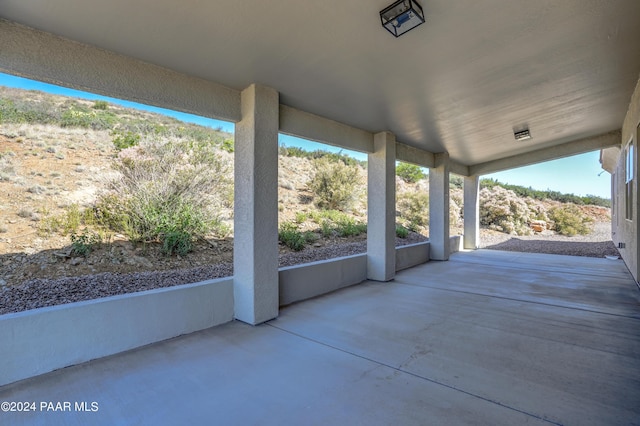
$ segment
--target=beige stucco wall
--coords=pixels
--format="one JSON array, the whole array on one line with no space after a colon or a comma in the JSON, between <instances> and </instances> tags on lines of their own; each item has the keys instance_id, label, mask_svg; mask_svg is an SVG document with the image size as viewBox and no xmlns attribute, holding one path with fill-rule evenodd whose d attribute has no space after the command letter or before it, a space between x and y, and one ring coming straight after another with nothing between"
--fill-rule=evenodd
<instances>
[{"instance_id":1,"label":"beige stucco wall","mask_svg":"<svg viewBox=\"0 0 640 426\"><path fill-rule=\"evenodd\" d=\"M637 129L640 122L640 79L634 91L623 125L620 151L615 169L612 175L612 200L613 204L612 227L612 238L615 244L623 243L625 248L619 248L621 255L637 282L640 277L639 265L638 222L640 191L638 191L639 183L638 169L640 164L638 156L639 152L638 146L640 136ZM625 148L629 140L633 140L635 157L633 214L631 220L626 218L625 201Z\"/></svg>"}]
</instances>

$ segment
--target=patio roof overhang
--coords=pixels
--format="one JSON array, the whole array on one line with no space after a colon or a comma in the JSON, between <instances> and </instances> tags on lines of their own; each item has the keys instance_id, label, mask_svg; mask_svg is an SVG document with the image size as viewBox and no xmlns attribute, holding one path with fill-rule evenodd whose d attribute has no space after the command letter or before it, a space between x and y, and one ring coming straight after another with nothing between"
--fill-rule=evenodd
<instances>
[{"instance_id":1,"label":"patio roof overhang","mask_svg":"<svg viewBox=\"0 0 640 426\"><path fill-rule=\"evenodd\" d=\"M449 152L455 173L490 172L507 164L512 168L525 163L533 151L545 158L559 152L566 155L607 147L597 143L620 128L640 70L637 42L640 38L640 3L634 0L568 1L546 4L524 1L498 0L487 3L434 0L422 2L428 22L396 40L381 27L377 14L388 2L293 2L263 3L230 1L202 2L145 1L132 3L119 0L98 3L64 0L53 3L31 0L2 0L0 29L6 40L15 40L16 31L21 34L20 43L7 43L0 53L0 68L11 73L234 121L239 120L239 91L256 82L273 88L279 92L281 104L292 112L301 111L371 134L390 130L401 144L430 153ZM515 142L513 131L527 125L534 138L525 142ZM16 63L16 52L31 54ZM16 26L13 21L44 32ZM135 79L136 69L147 81ZM59 67L54 76L46 69ZM192 92L197 99L184 100Z\"/></svg>"}]
</instances>

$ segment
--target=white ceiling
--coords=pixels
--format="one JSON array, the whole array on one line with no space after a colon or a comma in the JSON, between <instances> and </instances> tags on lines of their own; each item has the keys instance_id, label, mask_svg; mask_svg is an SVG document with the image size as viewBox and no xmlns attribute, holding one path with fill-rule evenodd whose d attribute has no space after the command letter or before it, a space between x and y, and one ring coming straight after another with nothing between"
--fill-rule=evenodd
<instances>
[{"instance_id":1,"label":"white ceiling","mask_svg":"<svg viewBox=\"0 0 640 426\"><path fill-rule=\"evenodd\" d=\"M392 1L384 0L271 0L267 1L227 0L118 0L98 1L74 0L0 0L0 17L238 89L255 82L269 86L281 92L281 103L373 132L388 130L396 134L399 141L433 152L448 151L452 159L468 166L619 129L640 73L640 0L421 0L427 23L396 39L381 27L378 12ZM513 129L529 125L533 139L527 142L514 142Z\"/></svg>"}]
</instances>

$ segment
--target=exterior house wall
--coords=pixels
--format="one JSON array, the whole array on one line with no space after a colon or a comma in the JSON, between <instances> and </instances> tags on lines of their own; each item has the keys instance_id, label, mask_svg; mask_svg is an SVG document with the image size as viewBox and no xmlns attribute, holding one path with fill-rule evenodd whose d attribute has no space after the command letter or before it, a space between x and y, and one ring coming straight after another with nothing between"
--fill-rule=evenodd
<instances>
[{"instance_id":1,"label":"exterior house wall","mask_svg":"<svg viewBox=\"0 0 640 426\"><path fill-rule=\"evenodd\" d=\"M640 80L639 80L631 100L622 128L622 138L617 162L612 174L612 201L613 205L612 218L612 240L619 248L619 252L636 281L639 281L640 275L639 267L638 220L640 192L638 190L639 183L638 168L639 163L638 152L640 116ZM633 159L634 164L633 171L633 186L632 190L633 196L631 208L631 218L627 219L626 208L627 195L626 186L626 148L630 140L634 144Z\"/></svg>"}]
</instances>

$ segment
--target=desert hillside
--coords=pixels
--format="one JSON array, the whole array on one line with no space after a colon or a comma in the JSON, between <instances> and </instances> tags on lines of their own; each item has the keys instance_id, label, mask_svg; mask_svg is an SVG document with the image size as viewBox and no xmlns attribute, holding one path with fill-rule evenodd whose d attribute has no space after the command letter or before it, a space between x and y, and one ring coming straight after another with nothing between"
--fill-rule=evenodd
<instances>
[{"instance_id":1,"label":"desert hillside","mask_svg":"<svg viewBox=\"0 0 640 426\"><path fill-rule=\"evenodd\" d=\"M233 216L233 135L215 129L181 122L169 117L110 104L41 93L0 87L0 286L16 285L32 279L95 274L103 272L132 272L189 268L214 263L229 263L232 258ZM279 213L281 252L311 250L366 239L366 165L346 155L304 151L293 147L281 147L279 162ZM610 221L608 206L585 205L581 197L547 197L533 191L527 197L494 182L484 182L481 197L482 226L493 232L519 235L561 233L569 235L589 232L595 224ZM397 234L399 241L414 242L428 238L428 176L419 168L404 164L398 166L397 187ZM462 232L462 179L451 177L451 234Z\"/></svg>"}]
</instances>

